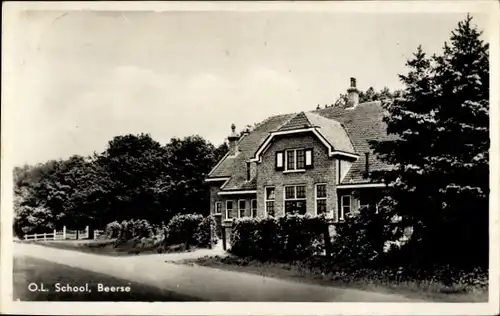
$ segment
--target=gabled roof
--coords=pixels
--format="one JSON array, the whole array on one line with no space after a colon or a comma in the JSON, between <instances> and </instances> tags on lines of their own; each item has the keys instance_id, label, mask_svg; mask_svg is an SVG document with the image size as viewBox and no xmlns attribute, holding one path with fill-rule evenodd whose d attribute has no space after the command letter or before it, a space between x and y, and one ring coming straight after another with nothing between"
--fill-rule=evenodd
<instances>
[{"instance_id":1,"label":"gabled roof","mask_svg":"<svg viewBox=\"0 0 500 316\"><path fill-rule=\"evenodd\" d=\"M371 152L368 142L372 140L386 140L392 138L386 134L386 126L382 119L385 111L379 102L366 102L359 105L352 109L336 107L332 107L313 111L272 116L261 123L249 134L241 138L238 143L238 154L231 153L225 156L213 169L209 174L208 178L229 177L222 190L255 189L255 179L246 180L246 162L252 158L257 150L272 132L295 129L308 124L312 127L316 127L329 142L333 142L332 146L339 150L358 153L359 157L353 164L349 172L343 180L342 184L359 183L368 183L369 179L362 178L365 168L365 152ZM378 160L372 153L369 158L371 170L387 169L391 166Z\"/></svg>"}]
</instances>

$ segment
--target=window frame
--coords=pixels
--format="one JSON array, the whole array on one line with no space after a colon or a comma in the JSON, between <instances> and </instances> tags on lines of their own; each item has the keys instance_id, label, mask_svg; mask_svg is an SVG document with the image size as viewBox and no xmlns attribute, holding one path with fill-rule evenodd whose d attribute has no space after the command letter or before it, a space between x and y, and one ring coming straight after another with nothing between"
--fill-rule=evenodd
<instances>
[{"instance_id":1,"label":"window frame","mask_svg":"<svg viewBox=\"0 0 500 316\"><path fill-rule=\"evenodd\" d=\"M316 183L315 186L315 195L314 193L315 201L315 214L318 215L318 201L325 201L325 214L328 215L328 210L326 204L326 203L328 196L327 183ZM325 186L325 196L323 197L318 197L318 186L320 186L323 185Z\"/></svg>"},{"instance_id":2,"label":"window frame","mask_svg":"<svg viewBox=\"0 0 500 316\"><path fill-rule=\"evenodd\" d=\"M233 218L228 216L229 212L228 213L229 207L228 209L228 204L230 201L232 206L231 209L230 208L231 212L234 210L234 200L226 200L226 208L225 212L226 217L224 218L229 219Z\"/></svg>"},{"instance_id":3,"label":"window frame","mask_svg":"<svg viewBox=\"0 0 500 316\"><path fill-rule=\"evenodd\" d=\"M286 202L293 201L304 201L306 207L305 214L307 214L307 192L306 185L304 184L296 184L294 185L288 185L284 186L283 195L283 208L284 214L287 214L286 206ZM291 187L295 188L294 189L294 198L287 198L286 195L286 188L290 188ZM304 187L304 197L298 198L297 197L297 187Z\"/></svg>"},{"instance_id":4,"label":"window frame","mask_svg":"<svg viewBox=\"0 0 500 316\"><path fill-rule=\"evenodd\" d=\"M253 218L257 217L257 199L251 199L250 202L251 217ZM254 204L255 202L255 206L254 208Z\"/></svg>"},{"instance_id":5,"label":"window frame","mask_svg":"<svg viewBox=\"0 0 500 316\"><path fill-rule=\"evenodd\" d=\"M339 216L338 220L342 221L346 218L345 217L344 207L348 207L345 205L344 204L344 197L349 197L349 212L353 211L352 210L352 195L350 194L340 195L340 201Z\"/></svg>"},{"instance_id":6,"label":"window frame","mask_svg":"<svg viewBox=\"0 0 500 316\"><path fill-rule=\"evenodd\" d=\"M306 161L306 151L308 151L304 148L297 148L293 149L286 149L284 152L284 171L287 172L301 171L305 171L307 166ZM298 164L297 161L298 156L297 152L299 152L299 151L303 152L303 164L302 168L298 168ZM289 168L289 152L293 152L293 168ZM311 165L312 163L312 152L311 154Z\"/></svg>"},{"instance_id":7,"label":"window frame","mask_svg":"<svg viewBox=\"0 0 500 316\"><path fill-rule=\"evenodd\" d=\"M276 214L275 202L276 198L276 187L274 186L265 186L264 189L264 202L265 215L268 216L269 216L268 209L268 202L272 202L273 204L273 213L275 213L271 216L275 216ZM273 189L274 191L274 195L273 199L268 199L268 189Z\"/></svg>"},{"instance_id":8,"label":"window frame","mask_svg":"<svg viewBox=\"0 0 500 316\"><path fill-rule=\"evenodd\" d=\"M246 212L246 204L247 204L245 199L239 199L238 202L238 218L241 218L246 216L244 214L242 217L241 212L241 211ZM245 203L244 204L244 208L242 210L241 206L241 202Z\"/></svg>"},{"instance_id":9,"label":"window frame","mask_svg":"<svg viewBox=\"0 0 500 316\"><path fill-rule=\"evenodd\" d=\"M214 215L222 215L222 210L223 202L221 201L215 201L214 206ZM216 206L220 205L220 212L217 212L218 207Z\"/></svg>"}]
</instances>

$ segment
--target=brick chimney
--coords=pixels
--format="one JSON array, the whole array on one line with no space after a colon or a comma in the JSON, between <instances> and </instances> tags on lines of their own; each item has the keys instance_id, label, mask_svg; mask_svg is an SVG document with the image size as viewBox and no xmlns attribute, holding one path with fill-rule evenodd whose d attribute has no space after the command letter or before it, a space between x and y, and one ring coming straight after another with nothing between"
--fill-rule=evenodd
<instances>
[{"instance_id":1,"label":"brick chimney","mask_svg":"<svg viewBox=\"0 0 500 316\"><path fill-rule=\"evenodd\" d=\"M229 152L233 155L234 155L238 152L238 148L237 144L239 139L239 135L235 132L236 127L234 123L231 126L232 133L228 136L229 150Z\"/></svg>"},{"instance_id":2,"label":"brick chimney","mask_svg":"<svg viewBox=\"0 0 500 316\"><path fill-rule=\"evenodd\" d=\"M348 94L348 107L352 107L353 108L357 106L359 102L359 91L356 86L356 79L352 77L350 79L350 86L347 90Z\"/></svg>"}]
</instances>

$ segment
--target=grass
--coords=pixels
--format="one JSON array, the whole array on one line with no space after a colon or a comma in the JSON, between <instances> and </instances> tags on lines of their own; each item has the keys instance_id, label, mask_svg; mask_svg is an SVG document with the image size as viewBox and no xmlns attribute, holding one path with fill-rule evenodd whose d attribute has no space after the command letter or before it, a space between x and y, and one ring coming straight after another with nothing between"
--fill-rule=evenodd
<instances>
[{"instance_id":1,"label":"grass","mask_svg":"<svg viewBox=\"0 0 500 316\"><path fill-rule=\"evenodd\" d=\"M211 256L207 256L198 259L186 260L178 263L189 264L195 264L203 266L233 271L250 273L263 276L279 278L319 285L340 287L343 288L354 288L382 293L397 294L413 299L437 302L488 302L488 291L479 290L466 292L463 287L456 286L447 287L439 283L429 281L385 282L384 283L373 280L362 279L353 281L348 281L312 271L293 263L281 263L261 262L254 260L243 259L232 256L227 257Z\"/></svg>"},{"instance_id":2,"label":"grass","mask_svg":"<svg viewBox=\"0 0 500 316\"><path fill-rule=\"evenodd\" d=\"M116 240L112 239L100 240L77 240L43 241L32 242L30 241L24 241L24 243L34 243L45 246L60 249L70 250L102 255L115 256L148 255L146 254L158 254L159 252L157 248L141 248L136 240L130 240L120 243L116 243ZM185 245L173 245L166 248L162 249L161 253L184 252L193 251L195 248L186 249Z\"/></svg>"},{"instance_id":3,"label":"grass","mask_svg":"<svg viewBox=\"0 0 500 316\"><path fill-rule=\"evenodd\" d=\"M197 299L191 298L150 286L131 282L113 277L67 266L53 263L49 261L27 257L16 257L14 260L13 288L14 300L27 301L139 301L143 302L164 301L192 301ZM69 284L72 286L83 286L88 283L89 292L55 292L57 282L63 285ZM130 292L98 292L97 287L98 283L108 286L130 286ZM28 290L29 283L35 283L40 287L43 282L43 287L49 291L46 292L38 291L32 292Z\"/></svg>"}]
</instances>

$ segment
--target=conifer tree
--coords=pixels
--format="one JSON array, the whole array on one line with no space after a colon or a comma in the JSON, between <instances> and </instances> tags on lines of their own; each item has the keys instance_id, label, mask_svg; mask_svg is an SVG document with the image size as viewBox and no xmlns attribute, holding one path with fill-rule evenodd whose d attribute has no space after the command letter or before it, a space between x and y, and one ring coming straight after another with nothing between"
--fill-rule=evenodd
<instances>
[{"instance_id":1,"label":"conifer tree","mask_svg":"<svg viewBox=\"0 0 500 316\"><path fill-rule=\"evenodd\" d=\"M413 226L414 232L410 245L416 260L462 264L487 264L488 246L488 211L489 177L488 152L489 148L489 100L488 45L480 39L481 34L473 24L469 14L452 33L450 43L445 43L442 54L428 58L420 46L412 59L408 61L409 74L399 76L405 86L402 96L387 105L389 114L385 119L390 134L397 136L395 140L371 143L379 157L395 166L392 170L372 174L376 178L381 178L392 184L391 196L395 201L396 212L403 216L403 224Z\"/></svg>"}]
</instances>

